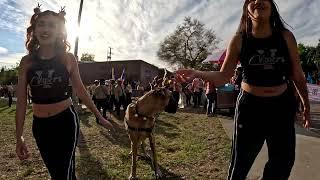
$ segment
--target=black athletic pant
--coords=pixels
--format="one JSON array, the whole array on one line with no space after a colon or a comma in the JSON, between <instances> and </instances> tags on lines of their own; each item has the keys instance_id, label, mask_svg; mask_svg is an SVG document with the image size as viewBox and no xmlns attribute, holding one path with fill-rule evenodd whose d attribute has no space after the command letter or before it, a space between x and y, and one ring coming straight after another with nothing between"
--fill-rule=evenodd
<instances>
[{"instance_id":1,"label":"black athletic pant","mask_svg":"<svg viewBox=\"0 0 320 180\"><path fill-rule=\"evenodd\" d=\"M106 117L106 113L108 108L108 104L107 100L109 99L106 98L104 99L96 99L97 105L96 107L100 113L102 108L102 114L105 119Z\"/></svg>"},{"instance_id":2,"label":"black athletic pant","mask_svg":"<svg viewBox=\"0 0 320 180\"><path fill-rule=\"evenodd\" d=\"M207 115L212 114L214 114L216 111L217 104L216 103L216 93L212 92L213 93L206 94L207 100L207 106L206 111Z\"/></svg>"},{"instance_id":3,"label":"black athletic pant","mask_svg":"<svg viewBox=\"0 0 320 180\"><path fill-rule=\"evenodd\" d=\"M292 93L288 90L279 96L273 97L258 97L241 90L238 97L235 115L235 128L232 146L232 156L229 171L228 180L245 180L248 173L256 157L260 151L265 141L267 143L269 159L264 167L263 180L287 180L290 174L295 158L295 130L294 126L295 106L295 99Z\"/></svg>"},{"instance_id":4,"label":"black athletic pant","mask_svg":"<svg viewBox=\"0 0 320 180\"><path fill-rule=\"evenodd\" d=\"M13 101L11 93L9 91L8 96L8 106L11 107Z\"/></svg>"},{"instance_id":5,"label":"black athletic pant","mask_svg":"<svg viewBox=\"0 0 320 180\"><path fill-rule=\"evenodd\" d=\"M176 91L174 91L173 90L172 95L175 100L176 105L175 103L175 105L178 106L179 101L180 97L180 93Z\"/></svg>"},{"instance_id":6,"label":"black athletic pant","mask_svg":"<svg viewBox=\"0 0 320 180\"><path fill-rule=\"evenodd\" d=\"M109 106L110 113L113 112L114 106L115 108L117 101L116 103L115 95L110 95Z\"/></svg>"},{"instance_id":7,"label":"black athletic pant","mask_svg":"<svg viewBox=\"0 0 320 180\"><path fill-rule=\"evenodd\" d=\"M126 93L126 104L128 105L132 103L132 93ZM126 110L126 109L125 108L125 110Z\"/></svg>"},{"instance_id":8,"label":"black athletic pant","mask_svg":"<svg viewBox=\"0 0 320 180\"><path fill-rule=\"evenodd\" d=\"M92 98L93 103L97 106L97 103L95 95L93 95Z\"/></svg>"},{"instance_id":9,"label":"black athletic pant","mask_svg":"<svg viewBox=\"0 0 320 180\"><path fill-rule=\"evenodd\" d=\"M186 100L187 106L191 105L191 94L189 93L185 93L186 97Z\"/></svg>"},{"instance_id":10,"label":"black athletic pant","mask_svg":"<svg viewBox=\"0 0 320 180\"><path fill-rule=\"evenodd\" d=\"M122 104L125 113L127 106L126 101L126 97L124 96L119 96L119 99L115 101L116 111L116 113L119 117L120 115L120 108Z\"/></svg>"},{"instance_id":11,"label":"black athletic pant","mask_svg":"<svg viewBox=\"0 0 320 180\"><path fill-rule=\"evenodd\" d=\"M201 102L201 93L199 92L193 92L193 103L194 103L193 107L199 107L201 103L200 100Z\"/></svg>"},{"instance_id":12,"label":"black athletic pant","mask_svg":"<svg viewBox=\"0 0 320 180\"><path fill-rule=\"evenodd\" d=\"M75 150L79 133L79 122L78 117L73 107L70 107L58 114L48 118L39 118L34 116L33 126L32 128L35 139L42 158L53 180L76 180L75 171Z\"/></svg>"}]
</instances>

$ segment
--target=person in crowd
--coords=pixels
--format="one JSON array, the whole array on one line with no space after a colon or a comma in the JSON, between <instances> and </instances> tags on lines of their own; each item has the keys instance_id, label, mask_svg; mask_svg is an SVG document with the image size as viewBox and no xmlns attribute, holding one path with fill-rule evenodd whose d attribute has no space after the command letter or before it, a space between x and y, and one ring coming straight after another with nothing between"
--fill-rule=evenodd
<instances>
[{"instance_id":1,"label":"person in crowd","mask_svg":"<svg viewBox=\"0 0 320 180\"><path fill-rule=\"evenodd\" d=\"M16 152L18 157L22 160L27 159L29 155L27 143L23 137L23 132L26 112L27 100L27 87L29 84L32 95L32 103L33 116L32 131L42 158L49 172L52 179L62 180L71 179L76 179L75 170L75 151L78 139L79 131L79 121L77 113L74 108L68 91L69 79L70 79L78 97L82 99L84 104L90 109L99 120L100 124L109 129L113 127L111 123L104 118L99 112L90 98L87 94L80 77L77 60L73 54L67 52L69 46L66 38L67 36L65 26L65 12L63 8L59 13L48 10L41 12L39 4L34 10L34 14L31 18L30 25L27 29L27 34L26 47L29 53L20 60L17 92L16 125Z\"/></svg>"},{"instance_id":2,"label":"person in crowd","mask_svg":"<svg viewBox=\"0 0 320 180\"><path fill-rule=\"evenodd\" d=\"M183 88L183 91L186 97L186 105L189 106L191 105L191 98L193 93L192 92L192 85L193 84L189 83Z\"/></svg>"},{"instance_id":3,"label":"person in crowd","mask_svg":"<svg viewBox=\"0 0 320 180\"><path fill-rule=\"evenodd\" d=\"M1 84L0 86L0 97L3 97L4 95L4 88Z\"/></svg>"},{"instance_id":4,"label":"person in crowd","mask_svg":"<svg viewBox=\"0 0 320 180\"><path fill-rule=\"evenodd\" d=\"M212 83L208 81L205 82L206 88L206 93L207 103L206 114L209 118L210 117L214 116L216 109L217 105L216 96L217 98L216 88L213 83Z\"/></svg>"},{"instance_id":5,"label":"person in crowd","mask_svg":"<svg viewBox=\"0 0 320 180\"><path fill-rule=\"evenodd\" d=\"M182 90L182 88L181 83L177 82L174 77L175 76L172 76L170 82L170 86L172 86L172 95L176 102L176 105L177 107L180 99L180 94Z\"/></svg>"},{"instance_id":6,"label":"person in crowd","mask_svg":"<svg viewBox=\"0 0 320 180\"><path fill-rule=\"evenodd\" d=\"M127 82L129 81L124 81L125 95L126 99L126 103L128 106L131 102L132 104L132 90L133 92L132 87L130 83Z\"/></svg>"},{"instance_id":7,"label":"person in crowd","mask_svg":"<svg viewBox=\"0 0 320 180\"><path fill-rule=\"evenodd\" d=\"M3 96L6 97L8 96L8 88L5 84L2 89Z\"/></svg>"},{"instance_id":8,"label":"person in crowd","mask_svg":"<svg viewBox=\"0 0 320 180\"><path fill-rule=\"evenodd\" d=\"M195 78L201 78L211 82L217 86L221 86L230 80L239 59L243 69L242 74L242 78L241 89L237 100L235 114L235 128L232 146L232 151L231 162L229 167L228 180L245 180L248 173L257 155L261 149L265 141L268 148L268 160L264 168L262 179L267 180L284 180L288 179L295 160L295 128L294 123L296 112L296 103L293 91L297 91L303 104L303 114L304 126L308 128L310 125L310 107L306 82L300 63L297 44L293 33L286 28L273 0L245 0L244 2L242 15L238 31L232 39L227 49L226 57L220 71L205 72L188 69L181 69L176 72L176 77L182 81ZM291 80L295 86L288 86Z\"/></svg>"},{"instance_id":9,"label":"person in crowd","mask_svg":"<svg viewBox=\"0 0 320 180\"><path fill-rule=\"evenodd\" d=\"M316 86L317 85L319 85L320 81L319 83L320 79L320 72L318 70L314 72L314 77Z\"/></svg>"},{"instance_id":10,"label":"person in crowd","mask_svg":"<svg viewBox=\"0 0 320 180\"><path fill-rule=\"evenodd\" d=\"M116 105L116 113L119 117L120 115L120 107L122 106L125 111L127 107L126 100L125 92L122 82L122 80L120 79L117 80L117 85L115 86L114 93L116 102L115 107Z\"/></svg>"},{"instance_id":11,"label":"person in crowd","mask_svg":"<svg viewBox=\"0 0 320 180\"><path fill-rule=\"evenodd\" d=\"M144 86L138 81L137 84L137 89L140 94L138 95L142 96L144 94L145 90Z\"/></svg>"},{"instance_id":12,"label":"person in crowd","mask_svg":"<svg viewBox=\"0 0 320 180\"><path fill-rule=\"evenodd\" d=\"M109 106L109 110L111 114L114 110L116 105L115 91L115 88L116 84L114 79L110 79L109 83L110 81L109 87L110 85L110 93Z\"/></svg>"},{"instance_id":13,"label":"person in crowd","mask_svg":"<svg viewBox=\"0 0 320 180\"><path fill-rule=\"evenodd\" d=\"M31 104L32 102L32 98L31 89L29 85L27 87L27 95L28 103Z\"/></svg>"},{"instance_id":14,"label":"person in crowd","mask_svg":"<svg viewBox=\"0 0 320 180\"><path fill-rule=\"evenodd\" d=\"M13 98L14 92L12 83L9 83L11 84L7 86L7 92L8 102L8 106L11 107L13 102Z\"/></svg>"},{"instance_id":15,"label":"person in crowd","mask_svg":"<svg viewBox=\"0 0 320 180\"><path fill-rule=\"evenodd\" d=\"M106 106L106 107L110 113L110 118L111 116L111 109L110 105L111 95L111 85L110 80L106 80L105 82L105 86L107 90Z\"/></svg>"},{"instance_id":16,"label":"person in crowd","mask_svg":"<svg viewBox=\"0 0 320 180\"><path fill-rule=\"evenodd\" d=\"M198 79L200 80L199 83L199 89L198 100L199 106L202 106L203 104L203 108L206 109L206 99L204 94L205 84L203 80L204 79Z\"/></svg>"},{"instance_id":17,"label":"person in crowd","mask_svg":"<svg viewBox=\"0 0 320 180\"><path fill-rule=\"evenodd\" d=\"M97 105L97 109L101 112L101 108L102 110L102 114L105 119L107 117L106 114L108 106L107 105L108 96L110 96L110 92L108 88L105 85L105 81L104 79L100 79L99 81L99 85L94 89L94 93L93 95L95 96ZM98 119L96 117L97 123L99 123Z\"/></svg>"},{"instance_id":18,"label":"person in crowd","mask_svg":"<svg viewBox=\"0 0 320 180\"><path fill-rule=\"evenodd\" d=\"M200 106L201 100L201 92L200 88L201 84L200 85L201 81L199 78L194 78L192 81L193 97L193 107L195 108Z\"/></svg>"},{"instance_id":19,"label":"person in crowd","mask_svg":"<svg viewBox=\"0 0 320 180\"><path fill-rule=\"evenodd\" d=\"M92 100L97 107L97 103L95 95L94 96L95 92L94 91L99 84L99 81L98 80L94 80L94 82L89 88L89 94L91 95L92 99Z\"/></svg>"}]
</instances>

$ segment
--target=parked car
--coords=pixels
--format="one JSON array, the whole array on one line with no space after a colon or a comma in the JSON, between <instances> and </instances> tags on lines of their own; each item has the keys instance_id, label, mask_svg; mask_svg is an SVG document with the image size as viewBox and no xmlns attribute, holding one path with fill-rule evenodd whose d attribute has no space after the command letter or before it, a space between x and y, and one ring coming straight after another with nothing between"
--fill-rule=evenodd
<instances>
[{"instance_id":1,"label":"parked car","mask_svg":"<svg viewBox=\"0 0 320 180\"><path fill-rule=\"evenodd\" d=\"M228 83L223 86L219 87L216 88L217 96L217 101L216 106L217 104L217 109L228 109L230 113L233 113L235 109L236 100L236 96L235 89L234 85Z\"/></svg>"}]
</instances>

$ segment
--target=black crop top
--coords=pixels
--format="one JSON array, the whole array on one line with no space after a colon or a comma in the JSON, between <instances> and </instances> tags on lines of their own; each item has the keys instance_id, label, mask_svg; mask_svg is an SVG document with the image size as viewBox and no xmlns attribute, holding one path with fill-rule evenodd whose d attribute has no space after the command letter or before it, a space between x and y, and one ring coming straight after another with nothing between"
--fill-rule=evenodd
<instances>
[{"instance_id":1,"label":"black crop top","mask_svg":"<svg viewBox=\"0 0 320 180\"><path fill-rule=\"evenodd\" d=\"M63 64L55 57L51 59L43 60L36 56L32 56L32 64L27 73L27 81L31 89L32 101L37 104L50 104L59 102L66 99L70 97L70 95L68 92L69 78L69 74L64 64Z\"/></svg>"},{"instance_id":2,"label":"black crop top","mask_svg":"<svg viewBox=\"0 0 320 180\"><path fill-rule=\"evenodd\" d=\"M281 32L273 32L271 37L265 38L254 38L251 34L242 36L242 47L240 57L240 63L243 68L242 75L243 80L242 81L252 85L268 87L280 85L286 82L288 78L290 70L290 62L288 50L286 42Z\"/></svg>"}]
</instances>

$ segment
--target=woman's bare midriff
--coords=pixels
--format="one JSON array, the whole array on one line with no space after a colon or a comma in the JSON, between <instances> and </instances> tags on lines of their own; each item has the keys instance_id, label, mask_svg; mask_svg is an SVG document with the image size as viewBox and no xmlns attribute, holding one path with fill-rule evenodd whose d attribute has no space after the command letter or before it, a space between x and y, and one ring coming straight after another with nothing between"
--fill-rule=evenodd
<instances>
[{"instance_id":1,"label":"woman's bare midriff","mask_svg":"<svg viewBox=\"0 0 320 180\"><path fill-rule=\"evenodd\" d=\"M286 83L276 86L268 87L254 86L244 82L241 83L241 88L245 91L255 96L266 97L278 96L285 92L287 88L287 84Z\"/></svg>"},{"instance_id":2,"label":"woman's bare midriff","mask_svg":"<svg viewBox=\"0 0 320 180\"><path fill-rule=\"evenodd\" d=\"M33 104L32 108L33 110L33 115L40 118L45 118L53 116L58 114L61 112L62 112L70 106L72 105L72 102L70 98L67 99L56 103L50 104Z\"/></svg>"}]
</instances>

